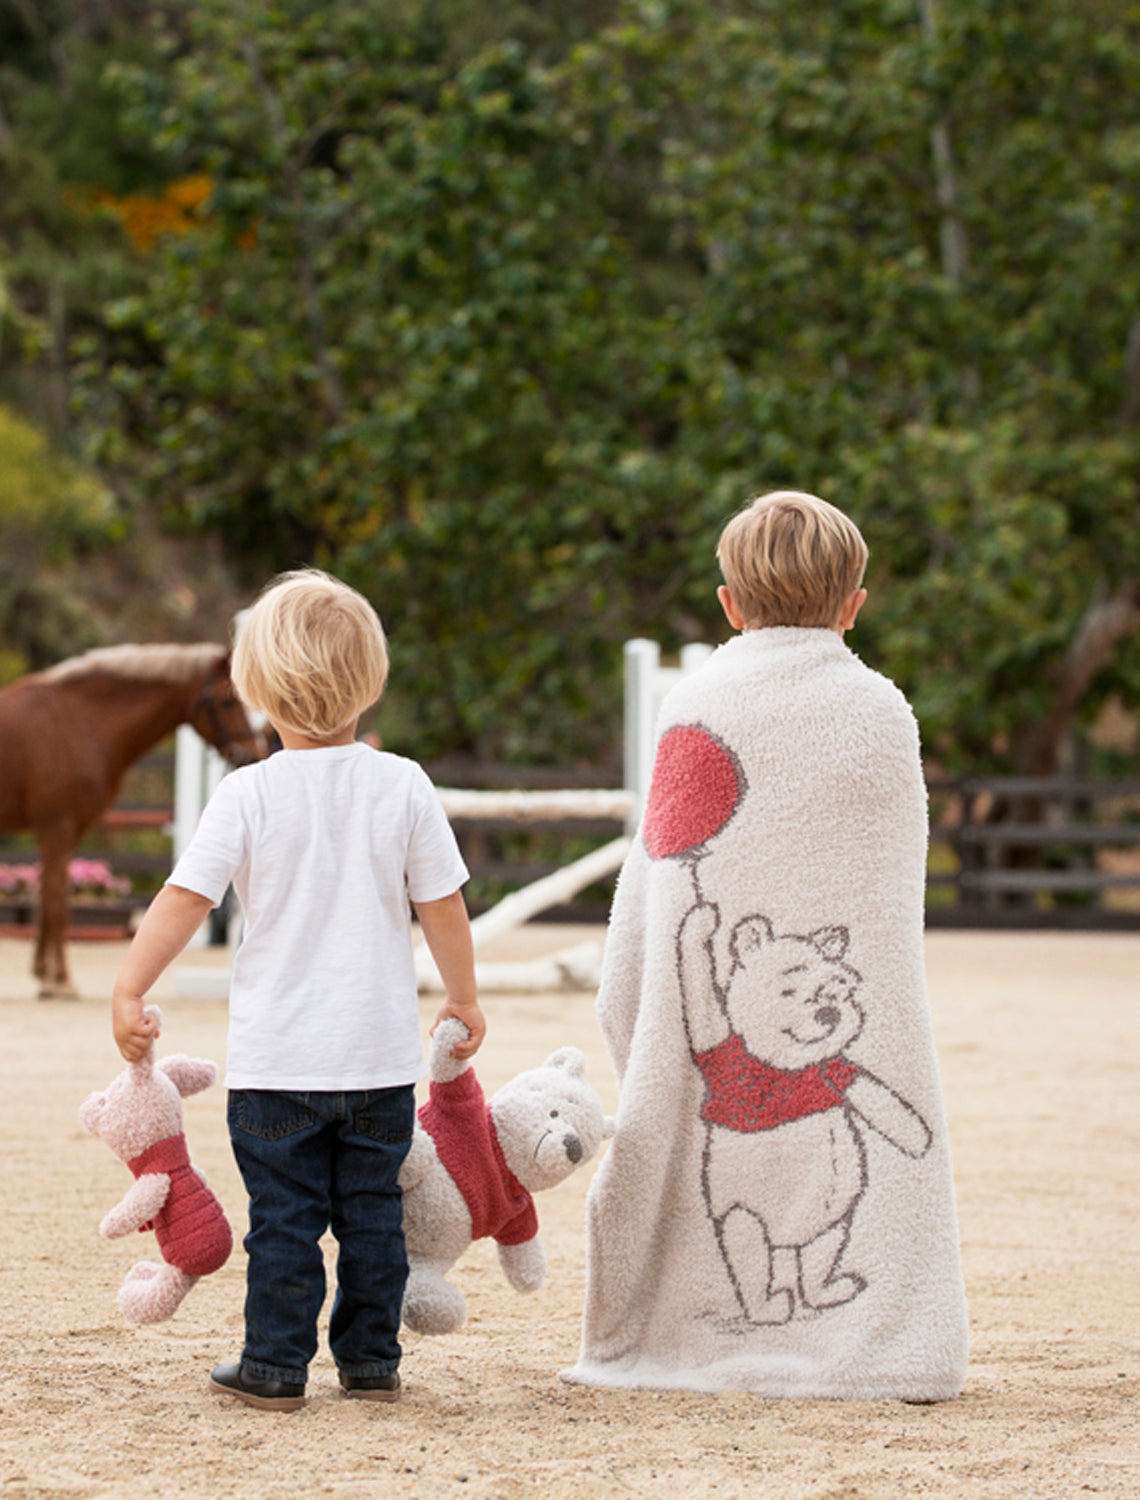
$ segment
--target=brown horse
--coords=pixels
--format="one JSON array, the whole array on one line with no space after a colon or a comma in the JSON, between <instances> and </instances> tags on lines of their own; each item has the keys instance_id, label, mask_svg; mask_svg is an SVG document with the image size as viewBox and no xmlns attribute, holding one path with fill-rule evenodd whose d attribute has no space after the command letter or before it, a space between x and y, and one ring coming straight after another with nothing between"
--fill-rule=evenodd
<instances>
[{"instance_id":1,"label":"brown horse","mask_svg":"<svg viewBox=\"0 0 1140 1500\"><path fill-rule=\"evenodd\" d=\"M21 679L0 691L0 831L34 830L42 862L34 966L42 998L76 994L69 975L64 942L68 919L68 864L80 840L113 803L128 767L183 723L189 723L235 766L262 758L266 752L265 738L253 729L230 681L228 649L218 645L128 645L97 650Z\"/></svg>"}]
</instances>

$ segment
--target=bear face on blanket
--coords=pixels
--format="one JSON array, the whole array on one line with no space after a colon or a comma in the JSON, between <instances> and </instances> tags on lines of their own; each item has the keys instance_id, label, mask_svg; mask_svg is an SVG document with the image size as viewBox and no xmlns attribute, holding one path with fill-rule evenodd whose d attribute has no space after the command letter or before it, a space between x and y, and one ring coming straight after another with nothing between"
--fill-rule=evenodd
<instances>
[{"instance_id":1,"label":"bear face on blanket","mask_svg":"<svg viewBox=\"0 0 1140 1500\"><path fill-rule=\"evenodd\" d=\"M797 1070L835 1055L856 1039L864 1026L864 1013L855 999L862 979L858 972L843 960L850 942L846 927L825 928L805 935L789 934L775 935L768 919L760 914L740 920L728 938L731 967L722 991L713 972L707 977L714 993L721 993L731 1030L739 1034L751 1054L780 1069ZM718 916L716 906L693 907L684 925L693 929L705 912Z\"/></svg>"}]
</instances>

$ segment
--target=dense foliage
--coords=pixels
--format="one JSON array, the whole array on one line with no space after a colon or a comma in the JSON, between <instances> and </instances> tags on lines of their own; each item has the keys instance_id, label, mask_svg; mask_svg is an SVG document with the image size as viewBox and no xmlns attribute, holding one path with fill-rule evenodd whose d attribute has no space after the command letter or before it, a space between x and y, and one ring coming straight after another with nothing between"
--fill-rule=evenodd
<instances>
[{"instance_id":1,"label":"dense foliage","mask_svg":"<svg viewBox=\"0 0 1140 1500\"><path fill-rule=\"evenodd\" d=\"M83 604L77 578L82 554L114 538L116 524L111 497L93 478L52 452L42 432L0 405L0 686L27 671L45 668L71 652L102 643L97 624Z\"/></svg>"},{"instance_id":2,"label":"dense foliage","mask_svg":"<svg viewBox=\"0 0 1140 1500\"><path fill-rule=\"evenodd\" d=\"M139 273L113 215L95 210L94 195L128 192L168 170L120 128L121 101L103 77L113 57L154 55L130 27L150 11L133 0L41 0L0 0L0 684L105 640L106 626L89 597L87 569L92 557L123 546L124 524L112 492L82 463L71 408L74 365L70 343L77 334L102 329L106 300L135 284Z\"/></svg>"},{"instance_id":3,"label":"dense foliage","mask_svg":"<svg viewBox=\"0 0 1140 1500\"><path fill-rule=\"evenodd\" d=\"M1052 768L1070 731L1113 693L1140 702L1140 263L1140 9L1099 0L1076 9L1060 0L845 0L823 9L759 0L638 0L577 6L418 0L196 0L155 13L158 29L100 57L89 91L129 167L88 176L124 224L154 224L153 247L104 269L97 316L72 320L69 376L79 375L86 430L117 493L174 525L218 531L250 580L302 560L332 566L373 596L393 633L400 741L421 755L455 748L528 760L597 757L614 741L622 638L644 632L668 643L718 636L712 547L723 520L752 494L780 484L815 489L853 513L872 544L871 598L854 644L913 696L928 746L947 766Z\"/></svg>"}]
</instances>

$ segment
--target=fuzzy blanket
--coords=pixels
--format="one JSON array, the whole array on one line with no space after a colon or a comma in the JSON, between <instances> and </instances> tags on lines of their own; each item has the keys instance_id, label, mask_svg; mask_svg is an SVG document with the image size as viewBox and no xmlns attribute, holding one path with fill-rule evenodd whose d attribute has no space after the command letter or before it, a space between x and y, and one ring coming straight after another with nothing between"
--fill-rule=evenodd
<instances>
[{"instance_id":1,"label":"fuzzy blanket","mask_svg":"<svg viewBox=\"0 0 1140 1500\"><path fill-rule=\"evenodd\" d=\"M564 1379L602 1386L755 1391L769 1395L931 1401L952 1398L961 1390L967 1355L967 1325L946 1125L925 991L922 937L927 824L917 727L903 696L826 629L770 628L738 635L671 691L662 707L653 779L639 835L618 880L597 1010L620 1083L618 1129L588 1201L588 1287L580 1359Z\"/></svg>"}]
</instances>

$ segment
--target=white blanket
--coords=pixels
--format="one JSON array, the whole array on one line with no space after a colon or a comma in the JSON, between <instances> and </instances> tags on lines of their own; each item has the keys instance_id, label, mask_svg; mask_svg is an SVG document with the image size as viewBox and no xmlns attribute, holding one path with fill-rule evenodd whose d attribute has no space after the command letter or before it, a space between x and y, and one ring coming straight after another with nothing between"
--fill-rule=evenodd
<instances>
[{"instance_id":1,"label":"white blanket","mask_svg":"<svg viewBox=\"0 0 1140 1500\"><path fill-rule=\"evenodd\" d=\"M927 820L916 723L902 695L826 629L770 628L738 635L671 691L662 708L653 781L638 838L618 879L597 1010L621 1086L617 1132L588 1200L588 1287L580 1359L566 1380L602 1386L756 1391L767 1395L932 1401L958 1395L966 1368L967 1332L948 1139L925 991L922 937Z\"/></svg>"}]
</instances>

